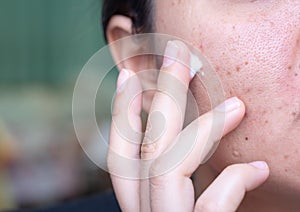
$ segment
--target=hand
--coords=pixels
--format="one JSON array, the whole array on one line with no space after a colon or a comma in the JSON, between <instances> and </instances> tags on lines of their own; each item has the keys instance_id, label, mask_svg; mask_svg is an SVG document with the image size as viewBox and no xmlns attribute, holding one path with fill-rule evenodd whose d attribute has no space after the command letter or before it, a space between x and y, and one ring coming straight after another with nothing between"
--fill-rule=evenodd
<instances>
[{"instance_id":1,"label":"hand","mask_svg":"<svg viewBox=\"0 0 300 212\"><path fill-rule=\"evenodd\" d=\"M129 70L122 70L118 80L118 91L115 98L110 138L110 149L108 155L108 164L114 189L119 203L122 210L130 212L139 211L236 211L243 199L245 193L258 187L266 180L269 174L269 169L265 162L255 162L248 164L237 164L227 167L203 193L196 201L194 197L194 189L190 177L203 162L217 140L237 127L245 114L245 107L242 101L236 98L232 98L194 121L183 130L184 113L186 105L188 88L191 78L189 68L179 62L179 58L188 65L190 55L188 49L181 41L173 41L167 46L166 55L172 54L177 57L177 61L165 57L164 64L160 72L157 84L158 90L154 96L148 119L145 136L142 136L142 123L141 119L142 101L141 86L135 73ZM181 162L175 167L168 169L170 161L163 156L173 144L195 145ZM211 125L217 118L222 119L219 132L211 136ZM163 125L161 117L157 114L163 114ZM176 83L176 79L180 82L181 86ZM124 160L132 159L130 163ZM192 135L197 135L194 140ZM163 127L163 133L159 134Z\"/></svg>"}]
</instances>

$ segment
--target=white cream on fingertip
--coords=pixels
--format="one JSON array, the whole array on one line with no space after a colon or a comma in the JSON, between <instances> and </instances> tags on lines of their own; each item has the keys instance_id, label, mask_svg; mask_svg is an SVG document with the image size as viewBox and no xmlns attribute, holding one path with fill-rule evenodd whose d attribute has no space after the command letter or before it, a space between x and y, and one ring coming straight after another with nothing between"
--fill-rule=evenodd
<instances>
[{"instance_id":1,"label":"white cream on fingertip","mask_svg":"<svg viewBox=\"0 0 300 212\"><path fill-rule=\"evenodd\" d=\"M190 53L190 74L191 78L195 78L194 77L199 71L200 73L201 68L203 67L203 63L202 62L197 56L192 53ZM201 75L204 76L204 72L201 72Z\"/></svg>"}]
</instances>

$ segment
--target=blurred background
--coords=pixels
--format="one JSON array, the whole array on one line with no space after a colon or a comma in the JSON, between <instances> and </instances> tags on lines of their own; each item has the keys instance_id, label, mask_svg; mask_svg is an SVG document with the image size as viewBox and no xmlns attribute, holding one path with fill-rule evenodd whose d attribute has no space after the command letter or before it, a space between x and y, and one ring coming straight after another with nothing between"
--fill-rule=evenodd
<instances>
[{"instance_id":1,"label":"blurred background","mask_svg":"<svg viewBox=\"0 0 300 212\"><path fill-rule=\"evenodd\" d=\"M89 160L80 147L75 134L72 121L72 95L76 79L82 68L91 56L105 44L101 24L101 0L0 0L0 7L0 147L0 210L11 209L41 207L55 204L81 197L106 191L111 188L108 175ZM97 106L97 117L104 124L103 128L108 131L110 106L104 102ZM96 141L94 134L87 129L86 140L92 147ZM106 83L109 90L114 90L117 73L110 75L111 83Z\"/></svg>"}]
</instances>

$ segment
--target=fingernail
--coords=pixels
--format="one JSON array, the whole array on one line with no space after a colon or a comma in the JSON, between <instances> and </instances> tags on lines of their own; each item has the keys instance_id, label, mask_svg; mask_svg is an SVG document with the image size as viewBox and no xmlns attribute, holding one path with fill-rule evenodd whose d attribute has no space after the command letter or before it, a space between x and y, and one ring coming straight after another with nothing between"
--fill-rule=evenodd
<instances>
[{"instance_id":1,"label":"fingernail","mask_svg":"<svg viewBox=\"0 0 300 212\"><path fill-rule=\"evenodd\" d=\"M223 103L215 108L216 111L223 112L229 112L233 111L237 109L241 106L241 104L238 98L236 97L232 97L234 98L231 98L227 100Z\"/></svg>"},{"instance_id":2,"label":"fingernail","mask_svg":"<svg viewBox=\"0 0 300 212\"><path fill-rule=\"evenodd\" d=\"M178 55L179 49L177 45L172 41L168 41L167 46L165 50L163 63L162 67L167 67L173 64L176 60Z\"/></svg>"},{"instance_id":3,"label":"fingernail","mask_svg":"<svg viewBox=\"0 0 300 212\"><path fill-rule=\"evenodd\" d=\"M247 163L250 165L256 167L254 168L263 169L268 169L268 166L266 162L262 161L254 161L256 162Z\"/></svg>"},{"instance_id":4,"label":"fingernail","mask_svg":"<svg viewBox=\"0 0 300 212\"><path fill-rule=\"evenodd\" d=\"M118 93L122 92L125 88L126 87L127 79L129 78L129 74L128 70L124 69L123 68L119 74L117 82L117 91Z\"/></svg>"},{"instance_id":5,"label":"fingernail","mask_svg":"<svg viewBox=\"0 0 300 212\"><path fill-rule=\"evenodd\" d=\"M194 78L194 77L196 74L197 73L200 71L203 66L203 64L199 58L195 55L191 53L190 54L190 77L193 78Z\"/></svg>"}]
</instances>

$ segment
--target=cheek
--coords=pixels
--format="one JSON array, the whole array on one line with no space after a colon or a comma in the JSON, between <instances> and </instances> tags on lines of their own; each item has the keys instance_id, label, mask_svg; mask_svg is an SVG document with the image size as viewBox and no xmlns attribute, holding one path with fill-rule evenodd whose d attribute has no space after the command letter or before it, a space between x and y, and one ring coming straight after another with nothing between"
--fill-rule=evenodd
<instances>
[{"instance_id":1,"label":"cheek","mask_svg":"<svg viewBox=\"0 0 300 212\"><path fill-rule=\"evenodd\" d=\"M158 32L168 33L182 38L197 47L204 54L214 67L222 80L227 96L238 95L245 96L246 103L251 104L254 98L246 98L248 94L255 93L257 99L270 98L272 95L277 97L272 100L280 104L283 100L288 104L296 98L300 81L298 74L300 67L300 50L299 46L300 32L300 1L279 1L278 5L269 10L259 12L252 11L240 18L241 14L231 14L220 8L217 13L203 1L196 4L192 2L179 4L163 5L170 7L170 10L183 15L177 16L158 10L157 26ZM201 14L202 9L198 8L209 8L207 13ZM195 8L190 6L195 4Z\"/></svg>"},{"instance_id":2,"label":"cheek","mask_svg":"<svg viewBox=\"0 0 300 212\"><path fill-rule=\"evenodd\" d=\"M220 22L213 25L205 25L207 31L198 32L199 41L198 45L214 66L222 81L227 97L237 95L245 102L247 110L245 119L235 131L224 138L218 150L210 163L219 171L229 164L239 162L247 162L255 160L267 160L273 173L270 182L297 182L300 188L300 179L293 179L299 171L300 160L298 156L300 148L299 134L300 130L299 112L300 108L300 80L299 76L300 50L299 42L300 36L300 12L290 16L282 10L282 13L260 19L251 18L252 21L245 23L233 23Z\"/></svg>"},{"instance_id":3,"label":"cheek","mask_svg":"<svg viewBox=\"0 0 300 212\"><path fill-rule=\"evenodd\" d=\"M198 30L193 30L192 37L197 38L192 40L194 45L198 47L208 59L214 67L221 79L227 96L237 95L245 102L248 109L248 115L260 117L279 112L277 118L281 114L286 116L287 107L292 111L291 114L299 113L299 108L300 79L299 75L300 53L300 12L289 12L288 7L268 16L256 14L255 17L250 15L244 22L235 21L227 22L221 19L209 19L204 22L198 22L199 26ZM298 4L298 11L300 11L299 2ZM250 111L256 111L255 114Z\"/></svg>"},{"instance_id":4,"label":"cheek","mask_svg":"<svg viewBox=\"0 0 300 212\"><path fill-rule=\"evenodd\" d=\"M215 67L215 69L225 80L232 79L237 82L244 81L241 83L251 84L251 87L263 86L263 88L273 86L277 88L288 78L291 78L292 71L294 77L299 68L297 65L299 58L300 18L295 19L298 21L297 25L293 22L289 24L286 20L291 20L287 18L269 17L264 20L259 19L243 23L234 23L218 22L206 24L199 28L199 33L193 37L198 37L198 40L194 42L209 59ZM200 31L205 27L206 31Z\"/></svg>"},{"instance_id":5,"label":"cheek","mask_svg":"<svg viewBox=\"0 0 300 212\"><path fill-rule=\"evenodd\" d=\"M300 158L297 156L300 149L300 142L298 138L300 130L300 94L300 46L299 42L300 36L300 2L292 0L281 4L272 11L260 14L256 13L249 14L241 20L232 18L226 20L226 14L211 16L193 12L194 17L189 19L178 17L166 16L162 25L158 24L158 32L170 34L183 38L198 48L212 64L221 79L227 97L238 96L246 103L246 117L238 128L223 139L211 162L216 169L220 170L229 164L239 162L246 162L256 160L266 160L271 166L273 178L282 181L297 182L300 188L300 179L292 179L299 171ZM199 105L203 106L203 98L200 84L195 80L191 86L196 97L199 101ZM178 14L185 14L178 7ZM177 24L167 25L168 21Z\"/></svg>"}]
</instances>

